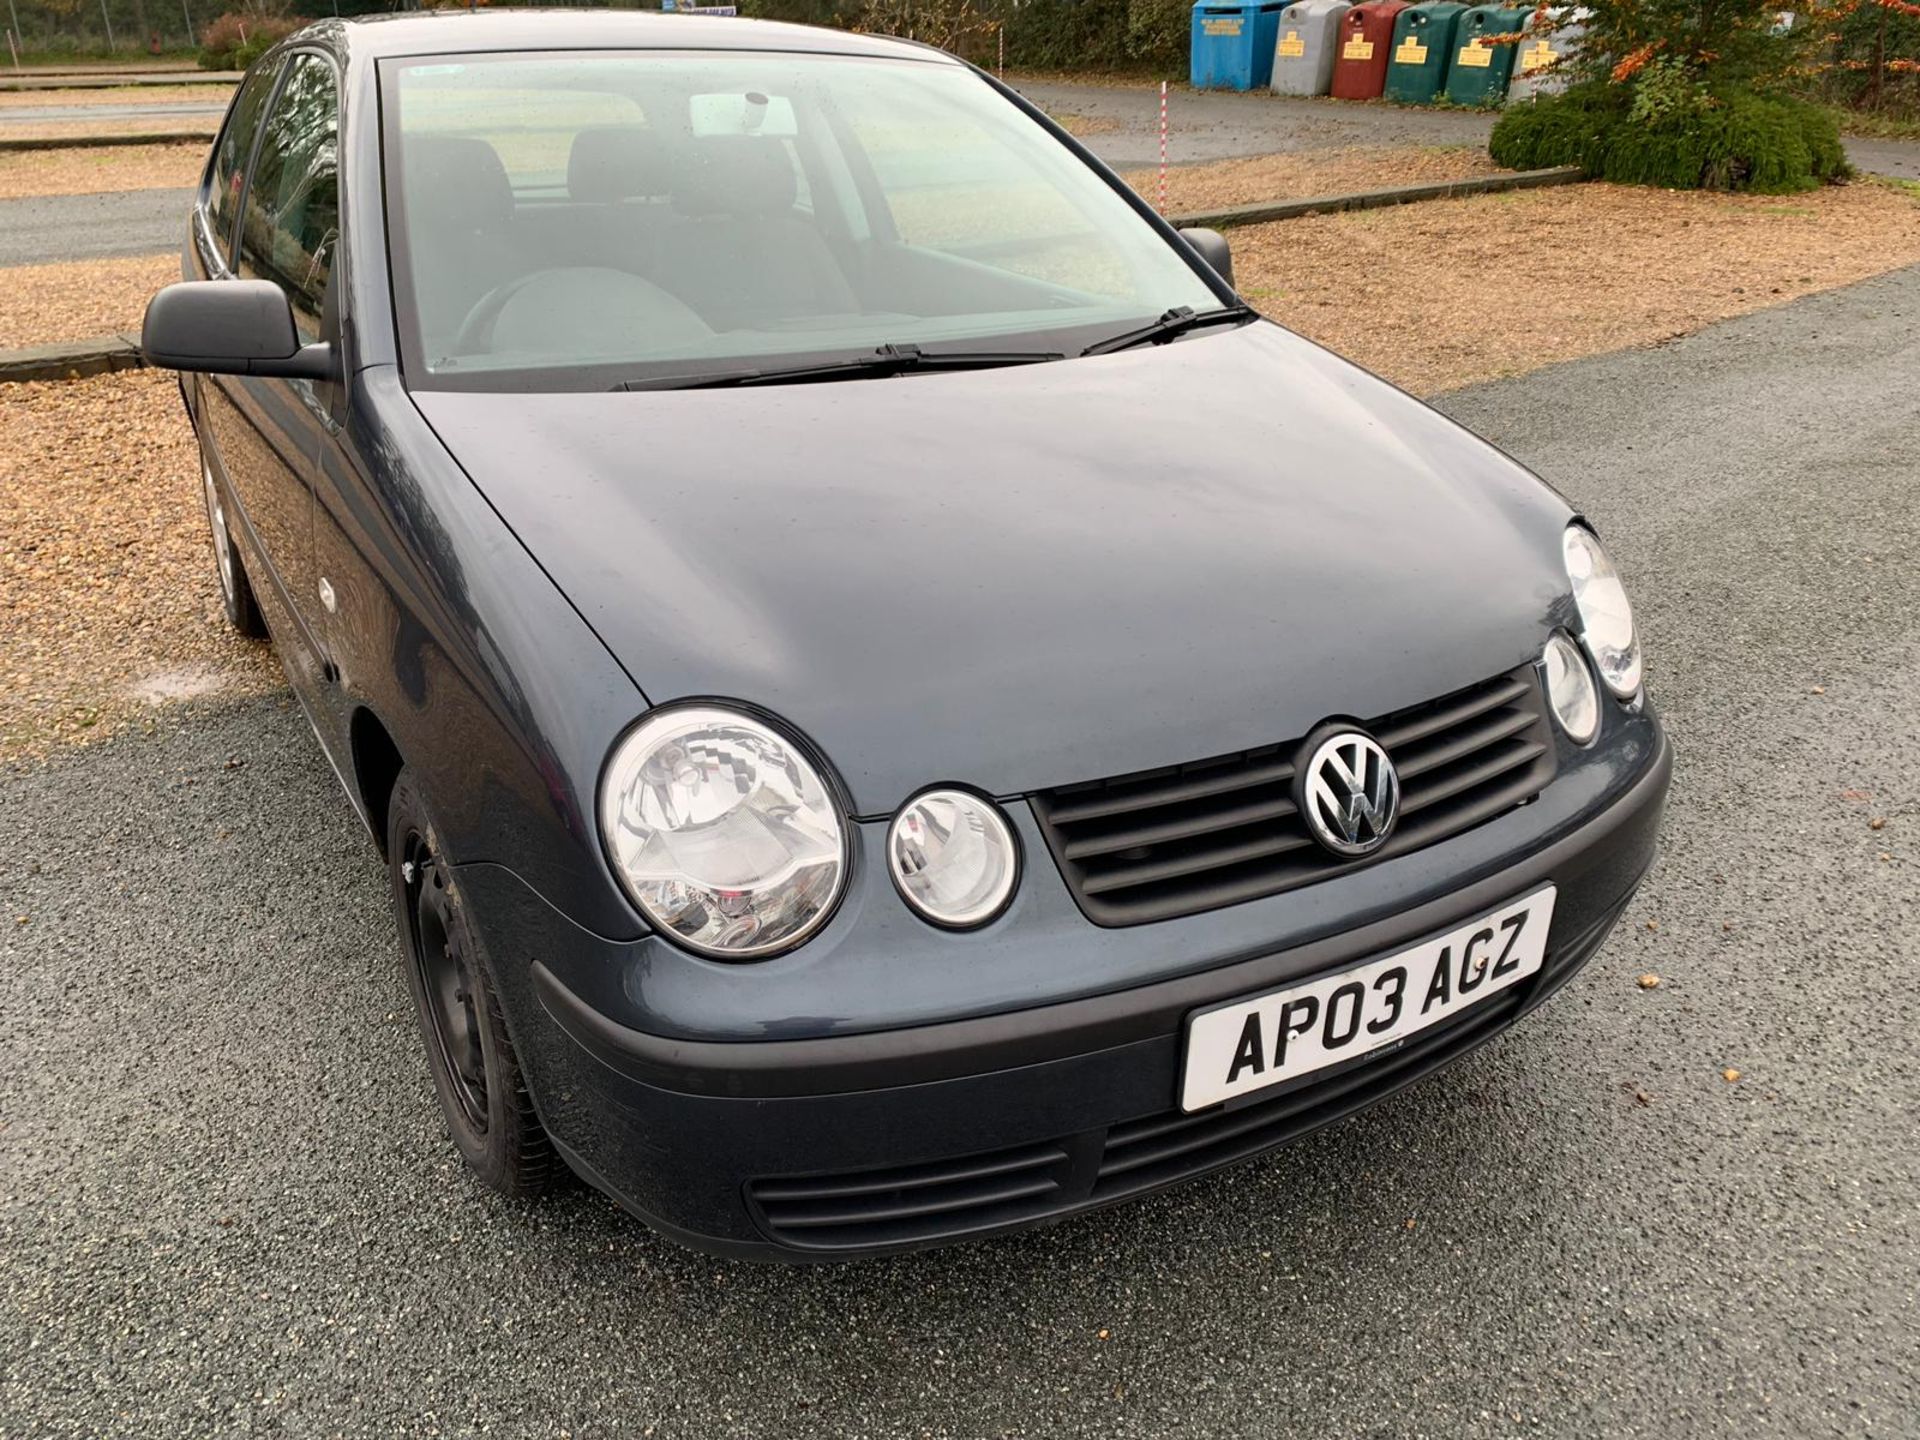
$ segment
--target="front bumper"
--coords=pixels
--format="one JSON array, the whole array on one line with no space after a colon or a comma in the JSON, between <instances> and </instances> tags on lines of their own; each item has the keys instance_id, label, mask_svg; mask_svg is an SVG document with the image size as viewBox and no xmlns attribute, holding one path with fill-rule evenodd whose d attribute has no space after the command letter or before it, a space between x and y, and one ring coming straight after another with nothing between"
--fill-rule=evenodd
<instances>
[{"instance_id":1,"label":"front bumper","mask_svg":"<svg viewBox=\"0 0 1920 1440\"><path fill-rule=\"evenodd\" d=\"M1541 848L1440 898L1304 945L1145 986L977 1018L821 1038L739 1042L674 1039L621 1026L578 995L525 942L491 943L520 1052L549 1132L575 1168L653 1226L696 1248L749 1258L842 1258L978 1238L1112 1203L1251 1156L1363 1107L1473 1049L1542 1002L1597 951L1651 862L1671 773L1671 752L1661 738L1649 764L1612 802ZM1185 1016L1195 1008L1264 991L1418 943L1550 880L1559 893L1541 972L1399 1048L1188 1116L1176 1103ZM506 872L486 867L461 879L489 937L530 935Z\"/></svg>"}]
</instances>

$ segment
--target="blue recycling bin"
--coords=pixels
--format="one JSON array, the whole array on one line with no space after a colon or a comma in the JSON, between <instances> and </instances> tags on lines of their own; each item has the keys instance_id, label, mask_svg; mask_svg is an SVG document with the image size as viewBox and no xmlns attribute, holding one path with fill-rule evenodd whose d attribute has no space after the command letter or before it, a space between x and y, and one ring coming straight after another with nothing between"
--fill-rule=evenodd
<instances>
[{"instance_id":1,"label":"blue recycling bin","mask_svg":"<svg viewBox=\"0 0 1920 1440\"><path fill-rule=\"evenodd\" d=\"M1280 15L1289 0L1258 0L1254 3L1221 3L1217 0L1200 0L1192 8L1190 82L1195 89L1224 88L1242 91L1265 89L1270 83Z\"/></svg>"}]
</instances>

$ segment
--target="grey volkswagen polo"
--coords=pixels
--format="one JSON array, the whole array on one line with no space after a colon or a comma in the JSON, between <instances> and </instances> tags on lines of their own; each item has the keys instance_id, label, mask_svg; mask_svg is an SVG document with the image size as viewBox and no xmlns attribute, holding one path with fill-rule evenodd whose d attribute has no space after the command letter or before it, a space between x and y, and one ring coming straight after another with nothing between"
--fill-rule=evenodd
<instances>
[{"instance_id":1,"label":"grey volkswagen polo","mask_svg":"<svg viewBox=\"0 0 1920 1440\"><path fill-rule=\"evenodd\" d=\"M673 1237L720 1253L791 1258L859 1255L988 1235L1084 1211L1266 1152L1457 1059L1537 1006L1596 952L1652 859L1671 768L1623 587L1591 526L1520 466L1407 396L1244 308L1220 236L1171 228L1048 118L989 76L922 45L731 19L604 12L428 14L312 26L266 54L237 91L188 221L183 280L154 297L143 339L150 360L182 371L229 621L272 639L323 748L383 858L431 1078L455 1145L488 1186L532 1195L570 1168Z\"/></svg>"}]
</instances>

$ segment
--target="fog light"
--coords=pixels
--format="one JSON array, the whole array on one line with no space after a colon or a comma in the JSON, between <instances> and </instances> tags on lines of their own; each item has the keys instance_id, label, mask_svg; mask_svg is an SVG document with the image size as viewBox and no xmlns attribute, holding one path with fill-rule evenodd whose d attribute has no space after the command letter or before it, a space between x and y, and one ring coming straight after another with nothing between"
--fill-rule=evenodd
<instances>
[{"instance_id":1,"label":"fog light","mask_svg":"<svg viewBox=\"0 0 1920 1440\"><path fill-rule=\"evenodd\" d=\"M1585 658L1578 647L1562 633L1555 633L1547 643L1543 657L1548 698L1556 720L1571 740L1583 745L1591 741L1597 732L1599 715L1597 691Z\"/></svg>"},{"instance_id":2,"label":"fog light","mask_svg":"<svg viewBox=\"0 0 1920 1440\"><path fill-rule=\"evenodd\" d=\"M919 914L935 924L951 928L973 928L994 919L1008 903L1018 878L1019 851L1010 827L992 803L965 791L941 788L916 796L902 808L889 829L887 844L889 866L898 891Z\"/></svg>"}]
</instances>

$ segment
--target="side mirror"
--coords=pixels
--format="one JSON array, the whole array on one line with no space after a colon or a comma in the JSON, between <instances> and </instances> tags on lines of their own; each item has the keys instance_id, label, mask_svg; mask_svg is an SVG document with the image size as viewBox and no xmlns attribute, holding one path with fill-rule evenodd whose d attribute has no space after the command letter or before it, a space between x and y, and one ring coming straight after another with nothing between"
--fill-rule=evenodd
<instances>
[{"instance_id":1,"label":"side mirror","mask_svg":"<svg viewBox=\"0 0 1920 1440\"><path fill-rule=\"evenodd\" d=\"M338 364L331 345L301 345L287 297L277 284L256 279L177 282L158 291L146 310L140 346L149 364L163 368L214 373L323 380L338 378Z\"/></svg>"},{"instance_id":2,"label":"side mirror","mask_svg":"<svg viewBox=\"0 0 1920 1440\"><path fill-rule=\"evenodd\" d=\"M1217 231L1209 228L1192 227L1182 229L1178 232L1208 264L1231 289L1234 285L1230 248L1226 238Z\"/></svg>"}]
</instances>

